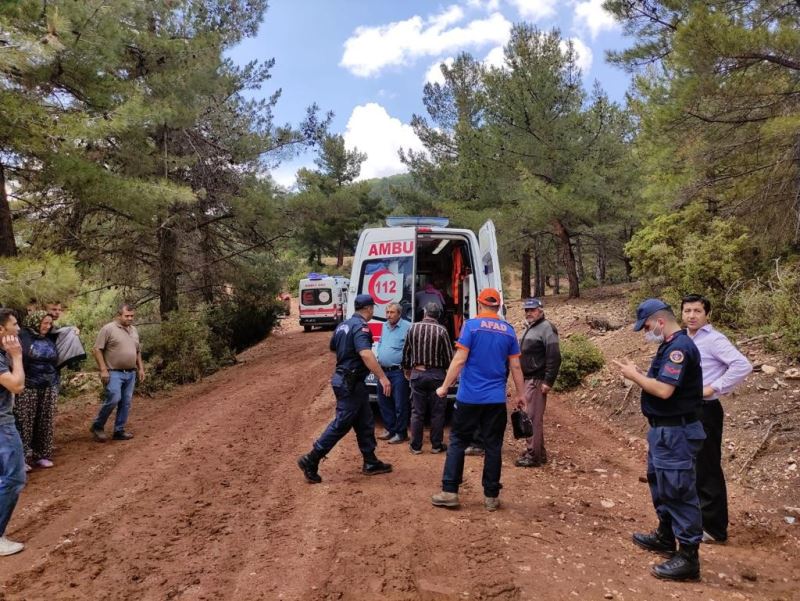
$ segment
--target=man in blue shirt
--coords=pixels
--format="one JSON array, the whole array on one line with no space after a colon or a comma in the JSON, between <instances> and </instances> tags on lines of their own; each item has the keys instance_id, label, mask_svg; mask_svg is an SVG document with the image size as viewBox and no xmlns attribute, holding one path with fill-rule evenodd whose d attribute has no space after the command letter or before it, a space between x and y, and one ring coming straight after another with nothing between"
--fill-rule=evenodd
<instances>
[{"instance_id":1,"label":"man in blue shirt","mask_svg":"<svg viewBox=\"0 0 800 601\"><path fill-rule=\"evenodd\" d=\"M643 374L630 360L614 361L624 376L641 387L641 409L649 423L647 476L653 502L659 521L658 529L651 533L635 533L632 540L639 547L670 557L668 561L651 568L655 577L672 580L697 580L700 576L698 548L702 538L702 519L696 484L696 459L706 437L700 418L703 393L703 382L699 352L694 343L678 324L670 306L658 299L647 299L639 305L634 331L645 330L647 341L660 343L647 375ZM676 552L676 538L680 545Z\"/></svg>"},{"instance_id":2,"label":"man in blue shirt","mask_svg":"<svg viewBox=\"0 0 800 601\"><path fill-rule=\"evenodd\" d=\"M0 556L10 555L22 551L25 545L6 538L5 531L26 481L23 444L16 428L13 410L13 395L21 393L24 389L25 383L21 344L18 338L19 328L16 317L12 310L0 308Z\"/></svg>"},{"instance_id":3,"label":"man in blue shirt","mask_svg":"<svg viewBox=\"0 0 800 601\"><path fill-rule=\"evenodd\" d=\"M336 399L335 416L322 434L313 444L311 451L298 459L297 463L309 483L318 483L322 481L318 473L319 463L351 429L355 430L358 446L363 456L363 472L366 476L392 472L392 465L379 461L375 454L377 444L374 433L374 420L369 402L369 396L364 380L370 371L377 377L385 395L390 395L391 384L378 363L372 351L373 337L367 324L374 314L374 300L367 294L360 294L354 300L355 312L351 318L338 325L331 339L329 349L336 353L336 367L331 383Z\"/></svg>"},{"instance_id":4,"label":"man in blue shirt","mask_svg":"<svg viewBox=\"0 0 800 601\"><path fill-rule=\"evenodd\" d=\"M385 395L379 386L377 392L378 405L386 431L377 438L387 440L389 444L398 444L408 440L407 430L410 412L409 385L401 366L404 345L410 326L409 322L401 318L402 307L397 303L389 303L386 309L386 320L382 326L381 337L377 345L376 352L378 362L391 383L391 395Z\"/></svg>"},{"instance_id":5,"label":"man in blue shirt","mask_svg":"<svg viewBox=\"0 0 800 601\"><path fill-rule=\"evenodd\" d=\"M458 491L463 475L465 449L469 446L477 429L482 433L485 449L483 473L484 504L487 510L494 511L499 508L499 500L503 437L507 422L506 397L506 385L510 368L517 394L517 407L524 406L524 384L520 361L520 350L513 326L499 317L497 313L503 301L497 289L485 288L478 296L480 311L476 317L467 321L456 344L457 351L449 367L443 383L435 393L444 399L449 388L461 373L444 470L441 492L432 496L432 505L453 508L459 505Z\"/></svg>"}]
</instances>

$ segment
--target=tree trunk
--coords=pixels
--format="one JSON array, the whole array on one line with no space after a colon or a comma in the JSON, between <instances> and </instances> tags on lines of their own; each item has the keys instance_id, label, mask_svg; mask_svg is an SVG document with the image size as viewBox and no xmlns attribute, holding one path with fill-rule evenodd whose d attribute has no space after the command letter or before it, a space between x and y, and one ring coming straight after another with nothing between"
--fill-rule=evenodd
<instances>
[{"instance_id":1,"label":"tree trunk","mask_svg":"<svg viewBox=\"0 0 800 601\"><path fill-rule=\"evenodd\" d=\"M577 264L577 274L580 282L585 280L585 274L583 256L583 250L582 246L581 237L577 236L575 240L575 248Z\"/></svg>"},{"instance_id":2,"label":"tree trunk","mask_svg":"<svg viewBox=\"0 0 800 601\"><path fill-rule=\"evenodd\" d=\"M553 278L554 280L553 291L554 295L560 295L560 275L559 271L558 262L556 262L555 266L555 270Z\"/></svg>"},{"instance_id":3,"label":"tree trunk","mask_svg":"<svg viewBox=\"0 0 800 601\"><path fill-rule=\"evenodd\" d=\"M0 256L5 257L12 257L17 255L17 249L14 235L12 215L6 191L6 183L4 170L4 166L0 162Z\"/></svg>"},{"instance_id":4,"label":"tree trunk","mask_svg":"<svg viewBox=\"0 0 800 601\"><path fill-rule=\"evenodd\" d=\"M598 241L597 245L596 266L596 279L600 285L604 285L606 281L607 262L606 245L605 239L601 237Z\"/></svg>"},{"instance_id":5,"label":"tree trunk","mask_svg":"<svg viewBox=\"0 0 800 601\"><path fill-rule=\"evenodd\" d=\"M522 263L521 266L521 298L527 298L531 296L531 256L530 245L523 250L521 258Z\"/></svg>"},{"instance_id":6,"label":"tree trunk","mask_svg":"<svg viewBox=\"0 0 800 601\"><path fill-rule=\"evenodd\" d=\"M337 258L337 262L336 267L342 267L344 260L344 255L345 241L342 239L340 239L338 245ZM320 259L321 262L321 256Z\"/></svg>"},{"instance_id":7,"label":"tree trunk","mask_svg":"<svg viewBox=\"0 0 800 601\"><path fill-rule=\"evenodd\" d=\"M160 269L159 276L160 314L162 320L166 320L169 313L178 309L178 271L177 267L178 237L172 216L170 216L160 226L158 232L158 249Z\"/></svg>"},{"instance_id":8,"label":"tree trunk","mask_svg":"<svg viewBox=\"0 0 800 601\"><path fill-rule=\"evenodd\" d=\"M561 247L564 265L566 270L569 283L569 298L576 298L580 296L580 290L577 266L570 239L570 235L566 228L560 220L557 219L553 221L553 226L556 236L561 243Z\"/></svg>"},{"instance_id":9,"label":"tree trunk","mask_svg":"<svg viewBox=\"0 0 800 601\"><path fill-rule=\"evenodd\" d=\"M202 298L205 303L210 304L214 303L214 281L211 264L214 259L213 254L213 245L208 225L202 229L200 243L201 253L203 262L201 271L202 285Z\"/></svg>"}]
</instances>

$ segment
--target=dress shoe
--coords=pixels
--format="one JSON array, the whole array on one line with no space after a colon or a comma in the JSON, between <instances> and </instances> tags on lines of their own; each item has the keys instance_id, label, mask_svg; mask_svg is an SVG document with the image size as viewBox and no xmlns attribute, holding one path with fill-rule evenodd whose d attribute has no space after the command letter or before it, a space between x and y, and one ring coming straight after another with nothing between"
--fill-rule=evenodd
<instances>
[{"instance_id":1,"label":"dress shoe","mask_svg":"<svg viewBox=\"0 0 800 601\"><path fill-rule=\"evenodd\" d=\"M442 491L431 496L431 501L434 506L441 507L455 508L459 506L459 500L458 493L454 493Z\"/></svg>"},{"instance_id":2,"label":"dress shoe","mask_svg":"<svg viewBox=\"0 0 800 601\"><path fill-rule=\"evenodd\" d=\"M392 472L392 465L381 461L377 459L364 462L362 470L363 474L370 476Z\"/></svg>"},{"instance_id":3,"label":"dress shoe","mask_svg":"<svg viewBox=\"0 0 800 601\"><path fill-rule=\"evenodd\" d=\"M100 442L107 442L108 438L104 431L101 429L97 428L92 424L89 429L93 436L95 441Z\"/></svg>"}]
</instances>

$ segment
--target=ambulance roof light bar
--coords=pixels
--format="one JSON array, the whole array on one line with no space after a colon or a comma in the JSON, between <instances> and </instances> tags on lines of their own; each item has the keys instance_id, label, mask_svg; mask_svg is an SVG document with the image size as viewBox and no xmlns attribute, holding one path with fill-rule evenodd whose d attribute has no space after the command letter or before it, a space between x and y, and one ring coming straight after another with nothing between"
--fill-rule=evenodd
<instances>
[{"instance_id":1,"label":"ambulance roof light bar","mask_svg":"<svg viewBox=\"0 0 800 601\"><path fill-rule=\"evenodd\" d=\"M443 228L448 226L449 222L449 218L443 217L404 216L403 216L390 216L386 218L386 225L389 227L405 227L418 226L439 227Z\"/></svg>"}]
</instances>

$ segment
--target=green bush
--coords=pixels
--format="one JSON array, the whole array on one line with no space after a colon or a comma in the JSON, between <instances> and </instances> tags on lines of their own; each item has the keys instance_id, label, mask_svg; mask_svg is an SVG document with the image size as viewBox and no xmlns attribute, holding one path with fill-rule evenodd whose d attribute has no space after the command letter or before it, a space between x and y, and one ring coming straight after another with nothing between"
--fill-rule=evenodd
<instances>
[{"instance_id":1,"label":"green bush","mask_svg":"<svg viewBox=\"0 0 800 601\"><path fill-rule=\"evenodd\" d=\"M145 383L150 390L164 387L170 384L182 384L196 381L215 370L217 365L209 344L209 328L206 320L205 309L197 311L179 310L169 314L169 319L161 323L158 331L149 336L148 344L151 352L149 364L150 371L149 378Z\"/></svg>"},{"instance_id":2,"label":"green bush","mask_svg":"<svg viewBox=\"0 0 800 601\"><path fill-rule=\"evenodd\" d=\"M555 390L562 391L578 386L585 376L598 370L604 365L605 361L601 352L585 335L574 335L562 341L561 346L562 361L558 377L554 386Z\"/></svg>"},{"instance_id":3,"label":"green bush","mask_svg":"<svg viewBox=\"0 0 800 601\"><path fill-rule=\"evenodd\" d=\"M674 213L660 216L636 233L624 249L631 260L635 276L642 278L642 286L633 303L637 303L642 295L659 296L672 305L677 314L682 296L692 293L702 294L710 299L714 308L715 321L721 324L740 325L741 312L737 293L756 267L755 252L747 230L732 219L712 217L701 204L692 204Z\"/></svg>"}]
</instances>

